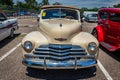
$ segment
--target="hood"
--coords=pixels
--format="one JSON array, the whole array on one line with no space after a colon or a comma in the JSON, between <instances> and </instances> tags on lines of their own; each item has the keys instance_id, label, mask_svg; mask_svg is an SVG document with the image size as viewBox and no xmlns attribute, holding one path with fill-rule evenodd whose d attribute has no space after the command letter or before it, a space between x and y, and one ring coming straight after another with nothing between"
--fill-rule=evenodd
<instances>
[{"instance_id":1,"label":"hood","mask_svg":"<svg viewBox=\"0 0 120 80\"><path fill-rule=\"evenodd\" d=\"M67 41L68 40L81 31L80 25L82 24L77 20L63 19L51 19L49 20L41 21L40 24L40 31L41 29L44 34L45 32L45 34L51 42L51 40L58 41Z\"/></svg>"}]
</instances>

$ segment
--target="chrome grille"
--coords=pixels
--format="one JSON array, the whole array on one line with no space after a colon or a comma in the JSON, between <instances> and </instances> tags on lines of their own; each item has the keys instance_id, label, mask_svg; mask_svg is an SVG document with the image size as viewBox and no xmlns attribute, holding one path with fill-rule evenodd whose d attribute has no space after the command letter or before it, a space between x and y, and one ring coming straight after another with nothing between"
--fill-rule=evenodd
<instances>
[{"instance_id":1,"label":"chrome grille","mask_svg":"<svg viewBox=\"0 0 120 80\"><path fill-rule=\"evenodd\" d=\"M47 58L45 59L50 59L60 61L73 59L78 58L76 59L81 58L78 56L85 55L87 54L84 49L79 46L75 45L65 44L50 44L48 45L42 45L38 48L35 49L34 54L39 55L39 58L42 59Z\"/></svg>"}]
</instances>

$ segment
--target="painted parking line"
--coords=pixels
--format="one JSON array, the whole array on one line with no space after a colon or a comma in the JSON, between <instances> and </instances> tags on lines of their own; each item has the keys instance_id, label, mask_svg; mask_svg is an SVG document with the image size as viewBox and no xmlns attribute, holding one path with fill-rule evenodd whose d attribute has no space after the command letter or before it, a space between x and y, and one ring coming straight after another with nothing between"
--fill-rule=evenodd
<instances>
[{"instance_id":1,"label":"painted parking line","mask_svg":"<svg viewBox=\"0 0 120 80\"><path fill-rule=\"evenodd\" d=\"M112 78L107 71L103 66L99 60L97 60L98 64L97 62L99 68L100 68L103 73L107 79L108 80L114 80Z\"/></svg>"},{"instance_id":2,"label":"painted parking line","mask_svg":"<svg viewBox=\"0 0 120 80\"><path fill-rule=\"evenodd\" d=\"M5 54L4 55L0 57L0 62L4 59L14 51L22 44L20 43L17 45Z\"/></svg>"}]
</instances>

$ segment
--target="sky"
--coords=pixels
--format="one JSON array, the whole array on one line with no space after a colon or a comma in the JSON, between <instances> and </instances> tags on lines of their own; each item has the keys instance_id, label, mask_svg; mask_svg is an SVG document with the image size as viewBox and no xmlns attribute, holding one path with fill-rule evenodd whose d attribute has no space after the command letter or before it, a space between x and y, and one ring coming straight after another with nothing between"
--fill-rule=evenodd
<instances>
[{"instance_id":1,"label":"sky","mask_svg":"<svg viewBox=\"0 0 120 80\"><path fill-rule=\"evenodd\" d=\"M52 4L56 2L58 2L64 5L73 6L75 6L79 8L85 7L90 8L99 7L97 8L104 7L113 7L111 6L115 5L119 3L120 5L120 0L49 0L49 3ZM13 0L14 2L19 1L25 1L23 0ZM40 2L43 0L37 0L36 1Z\"/></svg>"}]
</instances>

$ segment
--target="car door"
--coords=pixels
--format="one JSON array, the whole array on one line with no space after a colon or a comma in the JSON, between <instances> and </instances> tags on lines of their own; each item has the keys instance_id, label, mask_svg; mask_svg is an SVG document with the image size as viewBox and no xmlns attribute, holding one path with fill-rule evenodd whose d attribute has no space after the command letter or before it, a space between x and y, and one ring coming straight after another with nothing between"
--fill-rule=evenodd
<instances>
[{"instance_id":1,"label":"car door","mask_svg":"<svg viewBox=\"0 0 120 80\"><path fill-rule=\"evenodd\" d=\"M7 37L8 35L8 30L6 21L7 21L6 17L1 13L0 14L0 41Z\"/></svg>"},{"instance_id":2,"label":"car door","mask_svg":"<svg viewBox=\"0 0 120 80\"><path fill-rule=\"evenodd\" d=\"M108 16L108 12L106 11L102 11L100 12L99 13L99 20L98 24L102 27L104 36L104 42L110 43L109 42L109 30L108 21L109 23Z\"/></svg>"},{"instance_id":3,"label":"car door","mask_svg":"<svg viewBox=\"0 0 120 80\"><path fill-rule=\"evenodd\" d=\"M110 17L109 24L109 37L111 41L112 44L115 45L120 44L120 13L111 12L110 15L109 19Z\"/></svg>"},{"instance_id":4,"label":"car door","mask_svg":"<svg viewBox=\"0 0 120 80\"><path fill-rule=\"evenodd\" d=\"M3 26L3 22L1 20L0 22L0 41L4 38L4 34L5 30Z\"/></svg>"}]
</instances>

